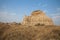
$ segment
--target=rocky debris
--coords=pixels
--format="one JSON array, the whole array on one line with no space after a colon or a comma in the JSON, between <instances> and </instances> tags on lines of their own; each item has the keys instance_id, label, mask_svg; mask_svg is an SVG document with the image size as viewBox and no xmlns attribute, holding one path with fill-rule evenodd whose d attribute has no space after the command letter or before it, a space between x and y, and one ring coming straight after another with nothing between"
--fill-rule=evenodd
<instances>
[{"instance_id":1,"label":"rocky debris","mask_svg":"<svg viewBox=\"0 0 60 40\"><path fill-rule=\"evenodd\" d=\"M37 11L33 11L30 16L25 16L22 23L24 25L34 25L38 24L43 25L41 24L46 25L53 25L53 23L52 19L47 16L46 16L44 12L40 10L35 10Z\"/></svg>"}]
</instances>

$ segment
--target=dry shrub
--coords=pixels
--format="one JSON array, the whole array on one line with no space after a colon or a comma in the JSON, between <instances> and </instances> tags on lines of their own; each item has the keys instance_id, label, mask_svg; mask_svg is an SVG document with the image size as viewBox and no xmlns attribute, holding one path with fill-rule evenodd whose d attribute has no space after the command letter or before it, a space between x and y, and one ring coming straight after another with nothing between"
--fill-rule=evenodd
<instances>
[{"instance_id":1,"label":"dry shrub","mask_svg":"<svg viewBox=\"0 0 60 40\"><path fill-rule=\"evenodd\" d=\"M57 30L52 30L51 32L46 35L43 35L41 39L42 40L60 40L60 30L56 29Z\"/></svg>"},{"instance_id":2,"label":"dry shrub","mask_svg":"<svg viewBox=\"0 0 60 40\"><path fill-rule=\"evenodd\" d=\"M60 36L57 36L57 35L53 35L56 34L56 33L54 33L55 31L57 32L57 34L59 34L58 31L55 30L57 30L60 29L60 27L37 27L36 25L34 28L32 25L31 27L22 26L22 25L18 27L12 27L9 30L5 31L4 35L3 35L3 40L53 40L53 36L55 40L57 40L58 39L59 40L59 38L58 37L60 37ZM57 39L56 38L57 37ZM60 30L59 30L60 31ZM55 37L54 36L55 36Z\"/></svg>"},{"instance_id":3,"label":"dry shrub","mask_svg":"<svg viewBox=\"0 0 60 40\"><path fill-rule=\"evenodd\" d=\"M0 27L0 40L2 40L2 36L4 32L10 28L10 26L6 24L1 24Z\"/></svg>"},{"instance_id":4,"label":"dry shrub","mask_svg":"<svg viewBox=\"0 0 60 40\"><path fill-rule=\"evenodd\" d=\"M54 26L39 26L41 27L35 26L31 26L19 25L1 25L0 30L0 40L60 40L60 27Z\"/></svg>"},{"instance_id":5,"label":"dry shrub","mask_svg":"<svg viewBox=\"0 0 60 40\"><path fill-rule=\"evenodd\" d=\"M2 36L4 33L6 31L12 27L18 26L16 25L9 25L9 23L0 23L0 40L2 40L3 37Z\"/></svg>"},{"instance_id":6,"label":"dry shrub","mask_svg":"<svg viewBox=\"0 0 60 40\"><path fill-rule=\"evenodd\" d=\"M36 24L34 25L36 26L46 26L43 24L38 23Z\"/></svg>"}]
</instances>

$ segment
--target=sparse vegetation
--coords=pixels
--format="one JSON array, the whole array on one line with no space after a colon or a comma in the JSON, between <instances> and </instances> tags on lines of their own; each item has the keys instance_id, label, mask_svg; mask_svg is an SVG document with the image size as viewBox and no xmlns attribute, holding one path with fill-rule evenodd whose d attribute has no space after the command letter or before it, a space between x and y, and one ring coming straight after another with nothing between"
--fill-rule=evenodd
<instances>
[{"instance_id":1,"label":"sparse vegetation","mask_svg":"<svg viewBox=\"0 0 60 40\"><path fill-rule=\"evenodd\" d=\"M13 25L9 25L5 23L2 24L4 25L0 24L0 40L60 40L60 27L54 26L41 26L40 24L36 26L29 26L25 25L27 26L14 24ZM39 26L41 27L38 27Z\"/></svg>"},{"instance_id":2,"label":"sparse vegetation","mask_svg":"<svg viewBox=\"0 0 60 40\"><path fill-rule=\"evenodd\" d=\"M36 24L34 25L36 26L46 26L43 24L38 23Z\"/></svg>"}]
</instances>

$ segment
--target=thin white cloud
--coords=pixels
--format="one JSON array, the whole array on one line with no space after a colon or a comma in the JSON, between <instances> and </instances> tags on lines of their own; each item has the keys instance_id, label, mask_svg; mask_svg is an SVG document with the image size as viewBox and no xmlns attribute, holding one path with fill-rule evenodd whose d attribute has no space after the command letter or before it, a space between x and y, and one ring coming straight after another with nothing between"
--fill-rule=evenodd
<instances>
[{"instance_id":1,"label":"thin white cloud","mask_svg":"<svg viewBox=\"0 0 60 40\"><path fill-rule=\"evenodd\" d=\"M53 12L55 13L50 14L50 15L53 20L55 24L56 25L60 25L60 8L55 8L57 9Z\"/></svg>"},{"instance_id":2,"label":"thin white cloud","mask_svg":"<svg viewBox=\"0 0 60 40\"><path fill-rule=\"evenodd\" d=\"M60 16L57 16L53 18L54 22L54 24L59 25L60 25Z\"/></svg>"},{"instance_id":3,"label":"thin white cloud","mask_svg":"<svg viewBox=\"0 0 60 40\"><path fill-rule=\"evenodd\" d=\"M57 11L60 11L60 8L57 8Z\"/></svg>"},{"instance_id":4,"label":"thin white cloud","mask_svg":"<svg viewBox=\"0 0 60 40\"><path fill-rule=\"evenodd\" d=\"M45 4L39 3L38 6L43 7L47 7L47 4Z\"/></svg>"},{"instance_id":5,"label":"thin white cloud","mask_svg":"<svg viewBox=\"0 0 60 40\"><path fill-rule=\"evenodd\" d=\"M55 19L54 20L60 19L60 16L55 16L51 18Z\"/></svg>"},{"instance_id":6,"label":"thin white cloud","mask_svg":"<svg viewBox=\"0 0 60 40\"><path fill-rule=\"evenodd\" d=\"M9 6L4 4L2 5L2 9L0 9L0 22L20 22L20 17L22 16L18 17L17 12L16 14L14 10L10 10L12 9L7 7Z\"/></svg>"},{"instance_id":7,"label":"thin white cloud","mask_svg":"<svg viewBox=\"0 0 60 40\"><path fill-rule=\"evenodd\" d=\"M13 21L17 22L18 21L18 17L17 17L16 13L12 13L4 12L0 12L0 21L3 22L13 22Z\"/></svg>"},{"instance_id":8,"label":"thin white cloud","mask_svg":"<svg viewBox=\"0 0 60 40\"><path fill-rule=\"evenodd\" d=\"M55 16L60 16L60 8L56 8L55 12L51 14L50 15L54 17Z\"/></svg>"},{"instance_id":9,"label":"thin white cloud","mask_svg":"<svg viewBox=\"0 0 60 40\"><path fill-rule=\"evenodd\" d=\"M52 18L55 25L60 25L60 16L53 16Z\"/></svg>"},{"instance_id":10,"label":"thin white cloud","mask_svg":"<svg viewBox=\"0 0 60 40\"><path fill-rule=\"evenodd\" d=\"M55 13L51 14L53 20L56 25L60 25L60 8L56 8L56 9Z\"/></svg>"},{"instance_id":11,"label":"thin white cloud","mask_svg":"<svg viewBox=\"0 0 60 40\"><path fill-rule=\"evenodd\" d=\"M60 8L56 8L56 12L54 13L60 14Z\"/></svg>"}]
</instances>

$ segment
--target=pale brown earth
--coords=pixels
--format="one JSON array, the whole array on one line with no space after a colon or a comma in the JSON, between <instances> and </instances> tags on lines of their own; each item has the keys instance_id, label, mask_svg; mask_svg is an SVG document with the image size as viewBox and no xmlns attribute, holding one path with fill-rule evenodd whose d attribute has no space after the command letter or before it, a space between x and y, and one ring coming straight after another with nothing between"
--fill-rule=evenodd
<instances>
[{"instance_id":1,"label":"pale brown earth","mask_svg":"<svg viewBox=\"0 0 60 40\"><path fill-rule=\"evenodd\" d=\"M35 10L37 11L33 11L30 16L25 16L22 22L23 25L34 25L38 24L49 25L54 25L54 24L51 18L46 15L45 14L44 12L40 10Z\"/></svg>"},{"instance_id":2,"label":"pale brown earth","mask_svg":"<svg viewBox=\"0 0 60 40\"><path fill-rule=\"evenodd\" d=\"M15 23L17 22L9 23L4 23L0 22L0 40L60 40L60 26L58 26L54 25L52 19L51 19L45 15L42 11L38 10L38 11L31 12L33 13L29 16L25 17L22 23ZM36 18L37 18L37 19L36 20ZM42 20L42 18L43 18L43 19ZM27 22L27 23L26 24L26 22Z\"/></svg>"},{"instance_id":3,"label":"pale brown earth","mask_svg":"<svg viewBox=\"0 0 60 40\"><path fill-rule=\"evenodd\" d=\"M13 24L9 25L5 23L6 24L0 24L0 40L60 40L60 26L55 26L53 25L49 26L51 25L48 26L38 25L32 26L28 26L19 24L15 24L11 25Z\"/></svg>"}]
</instances>

